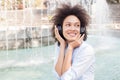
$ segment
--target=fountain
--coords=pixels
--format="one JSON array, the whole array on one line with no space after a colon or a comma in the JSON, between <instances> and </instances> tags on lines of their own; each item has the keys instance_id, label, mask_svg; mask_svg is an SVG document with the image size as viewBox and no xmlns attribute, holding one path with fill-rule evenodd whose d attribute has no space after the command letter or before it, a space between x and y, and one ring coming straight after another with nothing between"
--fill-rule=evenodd
<instances>
[{"instance_id":1,"label":"fountain","mask_svg":"<svg viewBox=\"0 0 120 80\"><path fill-rule=\"evenodd\" d=\"M55 79L52 73L53 66L54 52L54 48L55 46L53 45L54 41L51 36L51 24L49 21L52 15L54 10L57 6L57 4L59 4L63 3L63 1L66 3L70 1L73 5L77 3L79 3L85 7L85 8L92 17L95 20L92 20L92 24L90 25L90 29L88 29L88 33L89 33L87 42L93 46L95 50L96 56L96 74L95 80L117 80L120 78L119 73L118 68L120 68L118 64L119 64L119 59L120 55L119 54L120 50L119 49L120 45L119 38L115 37L107 36L104 32L109 31L108 27L104 28L111 20L108 15L109 11L106 14L106 7L108 11L108 6L104 0L74 0L12 0L1 0L0 3L1 4L5 3L4 4L0 9L0 50L0 76L1 80L31 80L55 80ZM21 1L19 7L15 5L18 5L17 1ZM101 7L97 5L103 5L103 3L105 7ZM101 17L101 14L105 14L104 17ZM100 9L97 11L95 8ZM105 19L107 19L107 23L106 21L104 22ZM100 16L98 17L95 19L96 16ZM7 6L8 2L10 4ZM104 12L99 12L99 11L103 11ZM115 73L114 75L111 73ZM107 68L112 67L109 69ZM15 1L15 3L12 2ZM33 2L36 1L38 2ZM46 2L41 2L44 1ZM43 5L45 4L46 6ZM94 11L96 10L97 12ZM100 71L102 70L103 72Z\"/></svg>"},{"instance_id":2,"label":"fountain","mask_svg":"<svg viewBox=\"0 0 120 80\"><path fill-rule=\"evenodd\" d=\"M51 63L51 59L53 55L52 52L49 55L48 51L50 51L54 51L52 46L53 46L54 40L51 37L50 31L51 27L50 22L49 24L50 10L51 10L48 6L48 9L45 8L43 4L43 2L39 2L39 0L37 0L40 4L40 5L32 0L1 0L0 3L0 34L0 75L1 79L5 80L6 79L11 79L13 80L18 79L22 80L21 79L25 80L27 79L31 80L44 78L43 77L43 71L46 69L43 67L49 63ZM56 0L51 0L52 3L56 2L54 1ZM31 73L27 75L26 74L26 73ZM46 51L46 49L49 50L47 51ZM33 4L34 2L35 4L35 5ZM4 75L5 73L5 77Z\"/></svg>"}]
</instances>

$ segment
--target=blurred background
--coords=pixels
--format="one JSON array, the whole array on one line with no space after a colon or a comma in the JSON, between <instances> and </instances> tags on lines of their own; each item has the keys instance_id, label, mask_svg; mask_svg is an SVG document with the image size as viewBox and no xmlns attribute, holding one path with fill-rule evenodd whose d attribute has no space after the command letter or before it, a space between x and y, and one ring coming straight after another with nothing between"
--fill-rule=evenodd
<instances>
[{"instance_id":1,"label":"blurred background","mask_svg":"<svg viewBox=\"0 0 120 80\"><path fill-rule=\"evenodd\" d=\"M51 30L52 26L51 19L54 14L54 10L62 3L71 3L72 5L79 4L83 6L91 17L91 21L89 26L88 27L88 37L87 42L92 45L95 51L96 60L95 67L96 65L95 76L95 80L120 80L120 26L120 0L0 0L0 80L56 80L55 77L53 73L53 64L55 56L55 47L54 45L55 41L52 37Z\"/></svg>"}]
</instances>

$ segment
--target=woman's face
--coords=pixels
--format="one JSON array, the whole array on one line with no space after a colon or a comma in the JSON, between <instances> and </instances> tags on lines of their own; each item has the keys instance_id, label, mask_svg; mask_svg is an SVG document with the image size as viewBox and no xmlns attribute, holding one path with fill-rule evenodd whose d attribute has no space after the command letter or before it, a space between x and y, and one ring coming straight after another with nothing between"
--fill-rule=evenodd
<instances>
[{"instance_id":1,"label":"woman's face","mask_svg":"<svg viewBox=\"0 0 120 80\"><path fill-rule=\"evenodd\" d=\"M70 15L66 17L63 22L63 34L67 41L70 42L76 40L77 36L80 35L80 21L77 17L73 15Z\"/></svg>"}]
</instances>

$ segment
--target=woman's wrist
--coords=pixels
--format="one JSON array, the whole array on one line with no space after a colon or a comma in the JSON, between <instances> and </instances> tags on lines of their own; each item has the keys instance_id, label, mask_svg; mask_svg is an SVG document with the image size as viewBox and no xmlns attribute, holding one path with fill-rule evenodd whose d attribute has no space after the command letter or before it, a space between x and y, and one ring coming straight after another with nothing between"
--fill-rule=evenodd
<instances>
[{"instance_id":1,"label":"woman's wrist","mask_svg":"<svg viewBox=\"0 0 120 80\"><path fill-rule=\"evenodd\" d=\"M62 48L65 48L65 44L60 44L61 49Z\"/></svg>"},{"instance_id":2,"label":"woman's wrist","mask_svg":"<svg viewBox=\"0 0 120 80\"><path fill-rule=\"evenodd\" d=\"M71 50L73 50L73 47L70 45L68 45L68 49Z\"/></svg>"}]
</instances>

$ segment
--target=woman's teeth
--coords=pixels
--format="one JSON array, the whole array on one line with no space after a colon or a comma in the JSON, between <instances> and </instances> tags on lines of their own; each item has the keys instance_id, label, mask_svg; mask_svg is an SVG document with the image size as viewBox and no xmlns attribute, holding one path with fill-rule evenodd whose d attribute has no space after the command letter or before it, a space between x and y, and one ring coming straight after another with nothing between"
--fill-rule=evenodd
<instances>
[{"instance_id":1,"label":"woman's teeth","mask_svg":"<svg viewBox=\"0 0 120 80\"><path fill-rule=\"evenodd\" d=\"M76 36L76 33L69 33L69 35L73 37Z\"/></svg>"}]
</instances>

